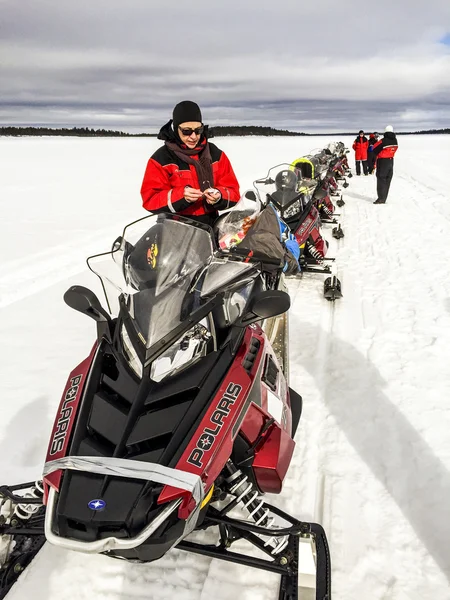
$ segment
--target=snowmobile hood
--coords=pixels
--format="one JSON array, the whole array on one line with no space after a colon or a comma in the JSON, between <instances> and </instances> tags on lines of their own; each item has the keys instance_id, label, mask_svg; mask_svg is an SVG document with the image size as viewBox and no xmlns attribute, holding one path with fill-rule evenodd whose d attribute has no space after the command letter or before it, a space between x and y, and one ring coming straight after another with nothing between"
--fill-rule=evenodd
<instances>
[{"instance_id":1,"label":"snowmobile hood","mask_svg":"<svg viewBox=\"0 0 450 600\"><path fill-rule=\"evenodd\" d=\"M189 440L189 430L198 420L220 380L224 377L232 358L228 349L222 353L212 352L183 373L158 383L145 379L140 382L131 374L115 348L104 340L90 368L89 380L80 403L67 455L74 457L94 457L102 464L102 457L113 457L174 466ZM63 474L55 516L59 535L78 540L93 541L105 536L132 537L144 528L159 511L158 498L163 486L154 482L72 470L67 470ZM151 560L160 557L183 532L184 525L175 514L167 523L165 531L155 541ZM98 500L102 505L101 511L92 503Z\"/></svg>"}]
</instances>

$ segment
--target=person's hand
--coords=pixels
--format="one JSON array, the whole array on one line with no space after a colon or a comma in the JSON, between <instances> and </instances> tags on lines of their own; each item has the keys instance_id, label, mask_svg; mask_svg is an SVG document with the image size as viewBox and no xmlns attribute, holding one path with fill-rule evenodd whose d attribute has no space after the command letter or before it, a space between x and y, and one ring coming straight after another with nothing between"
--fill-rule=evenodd
<instances>
[{"instance_id":1,"label":"person's hand","mask_svg":"<svg viewBox=\"0 0 450 600\"><path fill-rule=\"evenodd\" d=\"M218 202L221 198L221 194L220 191L214 188L208 188L208 189L204 191L204 196L208 204L214 204Z\"/></svg>"},{"instance_id":2,"label":"person's hand","mask_svg":"<svg viewBox=\"0 0 450 600\"><path fill-rule=\"evenodd\" d=\"M189 203L193 203L203 196L203 192L201 190L190 187L191 186L186 186L184 190L184 197Z\"/></svg>"}]
</instances>

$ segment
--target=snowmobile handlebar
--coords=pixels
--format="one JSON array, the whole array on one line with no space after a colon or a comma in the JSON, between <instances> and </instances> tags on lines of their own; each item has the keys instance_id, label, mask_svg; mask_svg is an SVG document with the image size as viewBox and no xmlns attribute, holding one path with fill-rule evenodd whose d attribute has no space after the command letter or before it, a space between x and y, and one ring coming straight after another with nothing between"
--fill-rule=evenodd
<instances>
[{"instance_id":1,"label":"snowmobile handlebar","mask_svg":"<svg viewBox=\"0 0 450 600\"><path fill-rule=\"evenodd\" d=\"M264 178L257 180L254 181L254 184L273 184L276 182L270 177L266 178Z\"/></svg>"}]
</instances>

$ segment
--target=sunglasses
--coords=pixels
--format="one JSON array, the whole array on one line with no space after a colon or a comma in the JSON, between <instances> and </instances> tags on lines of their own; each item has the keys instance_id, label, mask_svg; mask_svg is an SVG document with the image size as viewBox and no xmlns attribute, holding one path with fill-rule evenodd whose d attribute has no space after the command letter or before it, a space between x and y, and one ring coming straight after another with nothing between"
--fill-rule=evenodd
<instances>
[{"instance_id":1,"label":"sunglasses","mask_svg":"<svg viewBox=\"0 0 450 600\"><path fill-rule=\"evenodd\" d=\"M202 134L204 130L204 126L201 126L194 129L190 128L183 128L179 127L179 129L183 136L191 136L194 132L197 136Z\"/></svg>"}]
</instances>

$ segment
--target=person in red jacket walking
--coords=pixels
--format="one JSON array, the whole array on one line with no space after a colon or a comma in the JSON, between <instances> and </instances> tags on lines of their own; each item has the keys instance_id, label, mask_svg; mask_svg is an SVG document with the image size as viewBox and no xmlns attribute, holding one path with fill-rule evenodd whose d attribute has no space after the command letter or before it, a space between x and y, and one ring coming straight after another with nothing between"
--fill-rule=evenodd
<instances>
[{"instance_id":1,"label":"person in red jacket walking","mask_svg":"<svg viewBox=\"0 0 450 600\"><path fill-rule=\"evenodd\" d=\"M361 167L360 163L362 163L364 175L368 175L367 155L369 143L367 138L365 136L363 130L360 130L358 136L355 140L352 147L355 152L356 170L357 177L361 175Z\"/></svg>"},{"instance_id":2,"label":"person in red jacket walking","mask_svg":"<svg viewBox=\"0 0 450 600\"><path fill-rule=\"evenodd\" d=\"M388 125L385 130L384 137L374 145L373 150L376 160L377 192L378 197L374 204L385 204L387 199L393 174L393 170L394 156L398 148L398 143L392 126Z\"/></svg>"},{"instance_id":3,"label":"person in red jacket walking","mask_svg":"<svg viewBox=\"0 0 450 600\"><path fill-rule=\"evenodd\" d=\"M163 212L176 213L207 224L211 226L218 215L218 211L230 208L236 204L240 197L239 185L229 160L225 153L208 141L208 127L203 125L201 110L195 102L183 101L176 105L173 111L173 118L161 128L157 138L164 141L164 145L157 150L148 161L141 188L141 193L144 209L154 213Z\"/></svg>"}]
</instances>

